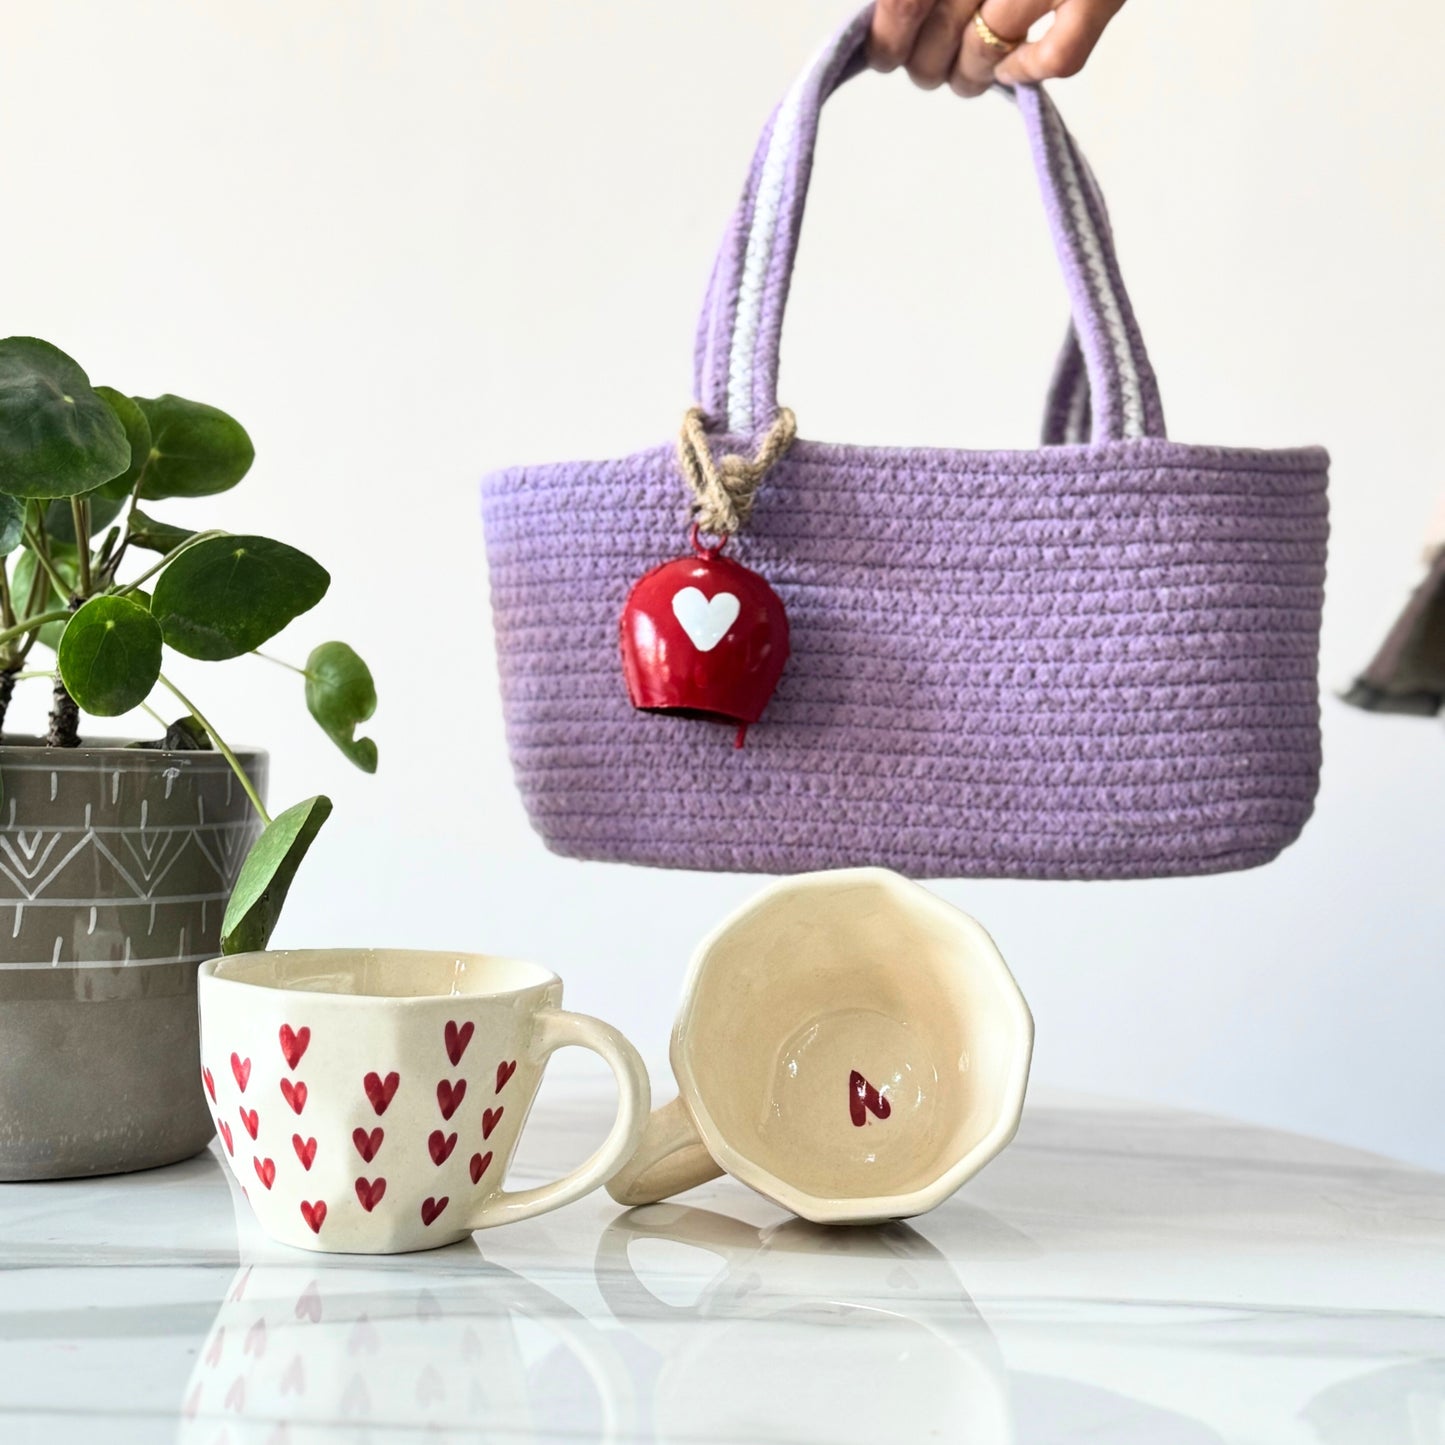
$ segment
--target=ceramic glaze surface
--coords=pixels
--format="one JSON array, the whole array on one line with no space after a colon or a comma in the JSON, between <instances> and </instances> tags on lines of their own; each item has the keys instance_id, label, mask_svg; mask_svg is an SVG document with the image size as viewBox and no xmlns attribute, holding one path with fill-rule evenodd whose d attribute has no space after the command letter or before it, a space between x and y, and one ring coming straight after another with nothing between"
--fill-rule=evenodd
<instances>
[{"instance_id":1,"label":"ceramic glaze surface","mask_svg":"<svg viewBox=\"0 0 1445 1445\"><path fill-rule=\"evenodd\" d=\"M625 1442L629 1445L926 1445L1439 1445L1445 1412L1445 1178L1335 1146L1189 1114L1036 1094L1014 1145L958 1195L917 1222L837 1231L799 1222L729 1178L704 1186L682 1203L622 1213L604 1197L439 1251L377 1259L299 1254L264 1238L213 1150L163 1172L96 1181L0 1186L0 1438L10 1445L387 1441ZM513 1188L554 1177L601 1139L613 1109L608 1088L546 1083L508 1183Z\"/></svg>"},{"instance_id":2,"label":"ceramic glaze surface","mask_svg":"<svg viewBox=\"0 0 1445 1445\"><path fill-rule=\"evenodd\" d=\"M611 1185L615 1199L631 1204L655 1201L701 1181L712 1162L803 1217L825 1223L908 1217L934 1207L997 1155L1011 1138L1022 1108L1032 1045L1032 1021L1026 1003L992 941L978 923L913 882L882 869L858 869L786 879L761 892L698 945L674 1033L671 1054L687 1128L674 1105L658 1111L637 1155ZM676 1161L694 1138L706 1148L691 1176Z\"/></svg>"},{"instance_id":3,"label":"ceramic glaze surface","mask_svg":"<svg viewBox=\"0 0 1445 1445\"><path fill-rule=\"evenodd\" d=\"M382 1253L441 1247L480 1229L566 1203L603 1183L637 1143L649 1103L642 1062L622 1037L596 1020L560 1012L562 982L545 970L509 959L377 950L328 950L252 954L210 961L201 969L202 1082L225 1159L266 1233L283 1243L309 1250ZM520 1195L503 1192L502 1181L551 1051L570 1042L594 1049L615 1069L621 1092L617 1123L602 1150L555 1187Z\"/></svg>"}]
</instances>

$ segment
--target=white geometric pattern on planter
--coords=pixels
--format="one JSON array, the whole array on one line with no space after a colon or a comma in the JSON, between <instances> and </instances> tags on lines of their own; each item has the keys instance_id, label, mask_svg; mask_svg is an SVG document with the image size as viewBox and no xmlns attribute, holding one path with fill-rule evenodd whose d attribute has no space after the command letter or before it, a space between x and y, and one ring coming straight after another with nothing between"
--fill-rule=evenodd
<instances>
[{"instance_id":1,"label":"white geometric pattern on planter","mask_svg":"<svg viewBox=\"0 0 1445 1445\"><path fill-rule=\"evenodd\" d=\"M260 825L230 767L217 754L84 749L82 753L35 750L33 760L7 748L0 773L0 969L20 969L198 962L217 953L221 918L241 863ZM249 770L264 787L265 762L256 760Z\"/></svg>"}]
</instances>

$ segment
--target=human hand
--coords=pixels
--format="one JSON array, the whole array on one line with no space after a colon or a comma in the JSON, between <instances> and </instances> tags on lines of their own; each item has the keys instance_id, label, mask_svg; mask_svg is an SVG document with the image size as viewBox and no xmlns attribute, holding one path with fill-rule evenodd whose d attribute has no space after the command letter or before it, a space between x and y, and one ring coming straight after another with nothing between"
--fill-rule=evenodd
<instances>
[{"instance_id":1,"label":"human hand","mask_svg":"<svg viewBox=\"0 0 1445 1445\"><path fill-rule=\"evenodd\" d=\"M869 63L877 70L890 71L904 65L916 84L930 90L947 82L957 94L969 98L984 93L995 80L1010 85L1073 75L1083 67L1105 28L1124 4L1124 0L982 0L900 0L877 0L868 49ZM1025 40L1031 25L1052 11L1053 23L1035 42Z\"/></svg>"}]
</instances>

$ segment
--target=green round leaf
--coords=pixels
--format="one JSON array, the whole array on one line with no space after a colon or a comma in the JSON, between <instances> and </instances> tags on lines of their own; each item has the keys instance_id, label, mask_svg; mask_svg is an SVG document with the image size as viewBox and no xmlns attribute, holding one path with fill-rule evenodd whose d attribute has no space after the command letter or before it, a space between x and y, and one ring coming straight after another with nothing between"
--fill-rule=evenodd
<instances>
[{"instance_id":1,"label":"green round leaf","mask_svg":"<svg viewBox=\"0 0 1445 1445\"><path fill-rule=\"evenodd\" d=\"M116 716L137 707L148 697L159 676L162 657L162 629L144 606L126 597L105 594L88 600L67 622L57 650L59 670L67 690L83 710L97 716Z\"/></svg>"},{"instance_id":2,"label":"green round leaf","mask_svg":"<svg viewBox=\"0 0 1445 1445\"><path fill-rule=\"evenodd\" d=\"M330 574L309 556L284 544L259 536L231 535L205 540L176 554L155 583L153 609L168 644L185 655L204 660L224 660L256 649L325 596Z\"/></svg>"},{"instance_id":3,"label":"green round leaf","mask_svg":"<svg viewBox=\"0 0 1445 1445\"><path fill-rule=\"evenodd\" d=\"M125 471L98 489L98 494L120 501L127 499L131 494L136 479L147 464L152 446L151 431L144 412L132 398L108 386L98 386L94 389L115 414L125 431L130 447L130 461Z\"/></svg>"},{"instance_id":4,"label":"green round leaf","mask_svg":"<svg viewBox=\"0 0 1445 1445\"><path fill-rule=\"evenodd\" d=\"M356 766L368 773L376 772L378 756L375 740L355 737L356 726L370 719L375 710L377 698L373 677L365 662L349 645L337 640L320 644L309 656L305 670L305 696L308 709L326 733Z\"/></svg>"},{"instance_id":5,"label":"green round leaf","mask_svg":"<svg viewBox=\"0 0 1445 1445\"><path fill-rule=\"evenodd\" d=\"M7 556L19 546L23 538L26 515L26 507L25 502L0 492L0 556Z\"/></svg>"},{"instance_id":6,"label":"green round leaf","mask_svg":"<svg viewBox=\"0 0 1445 1445\"><path fill-rule=\"evenodd\" d=\"M37 338L13 337L0 341L0 491L22 498L63 497L88 492L124 471L131 456L124 429L117 417L91 387L84 371L74 360L54 346Z\"/></svg>"},{"instance_id":7,"label":"green round leaf","mask_svg":"<svg viewBox=\"0 0 1445 1445\"><path fill-rule=\"evenodd\" d=\"M254 447L243 426L228 414L212 406L168 394L153 399L133 398L145 415L152 436L140 490L141 498L200 497L226 491L238 483L254 461Z\"/></svg>"},{"instance_id":8,"label":"green round leaf","mask_svg":"<svg viewBox=\"0 0 1445 1445\"><path fill-rule=\"evenodd\" d=\"M264 949L267 945L296 872L315 837L333 810L331 800L321 795L295 805L276 817L259 836L244 861L222 922L221 945L223 953L230 954Z\"/></svg>"}]
</instances>

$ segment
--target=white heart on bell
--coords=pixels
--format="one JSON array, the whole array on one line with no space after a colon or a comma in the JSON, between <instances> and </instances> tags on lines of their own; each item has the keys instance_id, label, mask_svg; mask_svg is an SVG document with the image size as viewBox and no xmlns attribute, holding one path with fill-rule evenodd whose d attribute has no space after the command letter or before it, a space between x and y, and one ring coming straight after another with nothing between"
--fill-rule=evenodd
<instances>
[{"instance_id":1,"label":"white heart on bell","mask_svg":"<svg viewBox=\"0 0 1445 1445\"><path fill-rule=\"evenodd\" d=\"M697 587L688 586L681 589L673 596L672 607L673 613L689 639L699 652L709 652L721 642L740 613L741 603L737 596L728 592L720 592L708 600Z\"/></svg>"}]
</instances>

